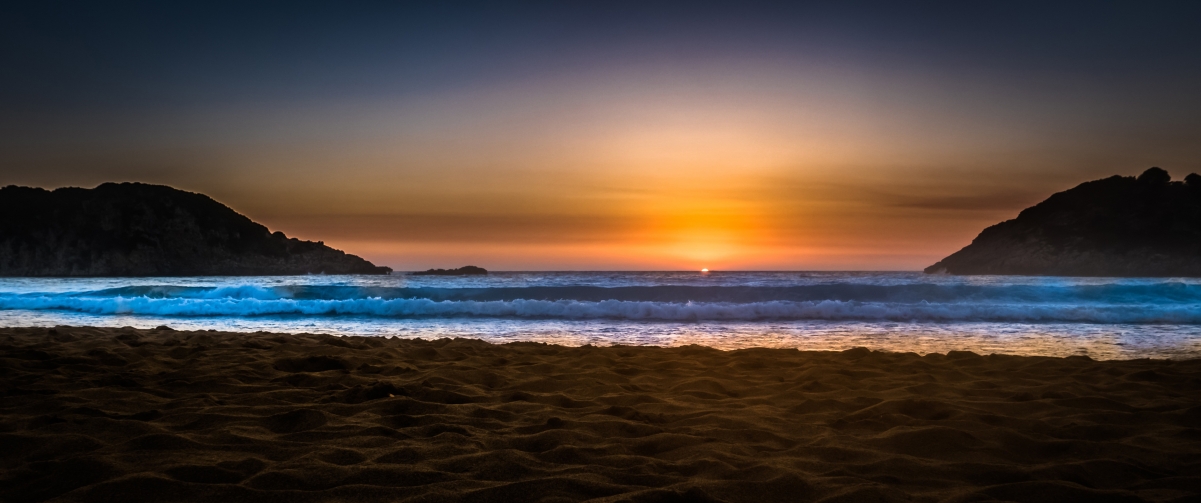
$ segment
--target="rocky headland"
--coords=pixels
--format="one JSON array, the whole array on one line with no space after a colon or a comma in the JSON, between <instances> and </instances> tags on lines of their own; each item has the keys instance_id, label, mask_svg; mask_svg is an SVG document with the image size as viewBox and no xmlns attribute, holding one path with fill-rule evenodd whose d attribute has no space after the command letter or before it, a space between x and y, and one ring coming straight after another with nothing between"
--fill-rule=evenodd
<instances>
[{"instance_id":1,"label":"rocky headland","mask_svg":"<svg viewBox=\"0 0 1201 503\"><path fill-rule=\"evenodd\" d=\"M154 276L344 274L389 274L391 268L377 266L357 256L325 246L323 242L303 241L275 232L207 196L158 185L135 183L105 183L93 189L62 188L51 191L39 188L8 186L0 189L0 276Z\"/></svg>"},{"instance_id":2,"label":"rocky headland","mask_svg":"<svg viewBox=\"0 0 1201 503\"><path fill-rule=\"evenodd\" d=\"M965 274L1142 277L1201 276L1201 176L1192 173L1181 182L1174 182L1165 170L1152 167L1137 177L1117 176L1083 183L1022 211L1017 218L986 228L968 246L925 269L927 273Z\"/></svg>"}]
</instances>

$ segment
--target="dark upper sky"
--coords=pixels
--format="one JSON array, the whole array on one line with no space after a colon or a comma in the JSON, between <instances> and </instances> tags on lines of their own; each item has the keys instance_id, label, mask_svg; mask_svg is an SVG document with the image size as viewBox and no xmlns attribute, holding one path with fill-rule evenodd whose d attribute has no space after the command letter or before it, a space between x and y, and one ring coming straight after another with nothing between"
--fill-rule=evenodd
<instances>
[{"instance_id":1,"label":"dark upper sky","mask_svg":"<svg viewBox=\"0 0 1201 503\"><path fill-rule=\"evenodd\" d=\"M203 191L284 231L366 249L384 263L424 268L430 257L498 257L500 268L691 267L702 262L749 268L918 267L965 244L980 227L1081 180L1162 165L1178 177L1201 168L1201 3L877 2L815 4L730 2L380 3L33 3L5 6L0 19L0 149L0 182L60 187L134 178Z\"/></svg>"},{"instance_id":2,"label":"dark upper sky","mask_svg":"<svg viewBox=\"0 0 1201 503\"><path fill-rule=\"evenodd\" d=\"M466 86L633 62L678 63L725 57L789 57L801 53L854 65L915 65L950 72L980 72L1001 77L1017 86L1049 76L1089 79L1118 93L1134 90L1183 90L1182 84L1200 76L1201 6L1196 3L1064 2L1047 7L1046 2L959 2L903 4L899 2L828 2L837 6L796 3L613 2L479 3L434 2L361 4L294 2L244 4L240 2L131 2L108 6L96 3L33 2L5 9L3 20L4 60L9 74L3 84L5 106L37 111L79 107L194 106L242 100L281 100L407 93L448 86Z\"/></svg>"}]
</instances>

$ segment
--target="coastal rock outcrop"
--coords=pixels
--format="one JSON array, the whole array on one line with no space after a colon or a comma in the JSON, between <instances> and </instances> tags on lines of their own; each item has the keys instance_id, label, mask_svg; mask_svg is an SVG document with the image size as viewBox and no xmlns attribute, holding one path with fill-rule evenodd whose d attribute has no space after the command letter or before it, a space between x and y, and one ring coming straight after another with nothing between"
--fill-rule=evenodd
<instances>
[{"instance_id":1,"label":"coastal rock outcrop","mask_svg":"<svg viewBox=\"0 0 1201 503\"><path fill-rule=\"evenodd\" d=\"M1167 171L1152 167L1137 177L1117 176L1083 183L1022 211L1017 218L986 228L968 246L925 269L927 273L1006 275L1104 276L1132 277L1201 276L1201 175L1190 174L1181 182L1173 182Z\"/></svg>"},{"instance_id":2,"label":"coastal rock outcrop","mask_svg":"<svg viewBox=\"0 0 1201 503\"><path fill-rule=\"evenodd\" d=\"M454 269L429 269L425 271L413 272L412 275L450 276L479 275L486 275L488 272L485 268L469 265Z\"/></svg>"},{"instance_id":3,"label":"coastal rock outcrop","mask_svg":"<svg viewBox=\"0 0 1201 503\"><path fill-rule=\"evenodd\" d=\"M323 242L303 241L275 232L207 196L163 186L138 183L105 183L93 189L73 188L47 189L13 186L0 188L0 276L148 276L346 274L389 274L391 268L377 266L357 256L325 246Z\"/></svg>"}]
</instances>

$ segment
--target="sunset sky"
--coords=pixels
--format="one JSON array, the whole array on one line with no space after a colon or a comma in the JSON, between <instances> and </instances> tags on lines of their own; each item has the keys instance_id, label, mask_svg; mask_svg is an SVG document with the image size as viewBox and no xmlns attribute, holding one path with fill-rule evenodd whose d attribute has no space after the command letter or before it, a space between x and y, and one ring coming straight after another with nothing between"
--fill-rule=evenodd
<instances>
[{"instance_id":1,"label":"sunset sky","mask_svg":"<svg viewBox=\"0 0 1201 503\"><path fill-rule=\"evenodd\" d=\"M0 185L93 186L109 180L160 183L207 194L277 231L326 243L399 270L476 265L498 270L850 270L917 270L959 249L983 229L1060 190L1090 179L1163 167L1178 179L1201 168L1201 3L1001 2L786 4L728 2L389 3L161 4L104 5L32 2L0 11Z\"/></svg>"}]
</instances>

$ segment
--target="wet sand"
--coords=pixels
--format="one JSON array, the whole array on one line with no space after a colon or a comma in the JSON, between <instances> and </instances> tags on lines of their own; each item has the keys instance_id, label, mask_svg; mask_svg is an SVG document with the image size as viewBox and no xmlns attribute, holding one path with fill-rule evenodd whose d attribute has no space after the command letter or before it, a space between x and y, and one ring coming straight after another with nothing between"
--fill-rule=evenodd
<instances>
[{"instance_id":1,"label":"wet sand","mask_svg":"<svg viewBox=\"0 0 1201 503\"><path fill-rule=\"evenodd\" d=\"M349 337L57 327L0 330L0 501L65 501L604 501L1201 501L1201 360L1094 361L1082 358L883 353L862 349L840 352L752 349L727 352L701 347L565 347L526 343L499 345L464 339L431 341Z\"/></svg>"}]
</instances>

